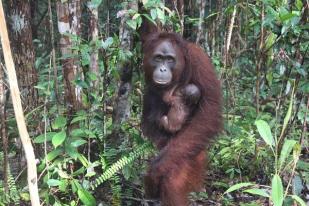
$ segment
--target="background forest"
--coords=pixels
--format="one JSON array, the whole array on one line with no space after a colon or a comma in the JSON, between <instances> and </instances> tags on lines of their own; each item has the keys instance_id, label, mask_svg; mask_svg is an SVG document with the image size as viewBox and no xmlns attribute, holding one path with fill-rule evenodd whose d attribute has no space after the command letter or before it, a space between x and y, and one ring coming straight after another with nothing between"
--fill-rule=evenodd
<instances>
[{"instance_id":1,"label":"background forest","mask_svg":"<svg viewBox=\"0 0 309 206\"><path fill-rule=\"evenodd\" d=\"M95 0L3 0L3 4L27 128L33 145L36 159L40 204L58 206L93 205L149 205L149 201L145 200L142 180L150 157L157 152L150 142L141 135L140 126L144 81L141 66L142 53L138 29L145 18L158 24L163 30L177 32L186 39L200 45L211 58L221 81L224 98L224 130L209 149L208 167L204 191L189 195L193 205L276 205L309 205L309 150L308 131L309 83L308 79L309 63L309 0L164 0L141 0L145 10L138 11L138 1ZM27 165L16 122L21 120L15 117L10 95L8 73L3 56L6 51L0 48L0 121L1 125L0 170L0 205L30 205L30 197L27 182Z\"/></svg>"}]
</instances>

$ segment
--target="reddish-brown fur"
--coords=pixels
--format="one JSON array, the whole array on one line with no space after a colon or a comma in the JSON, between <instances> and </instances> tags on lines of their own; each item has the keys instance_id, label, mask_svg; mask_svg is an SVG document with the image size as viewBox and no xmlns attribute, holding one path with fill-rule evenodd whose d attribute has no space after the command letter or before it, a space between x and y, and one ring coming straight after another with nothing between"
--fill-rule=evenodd
<instances>
[{"instance_id":1,"label":"reddish-brown fur","mask_svg":"<svg viewBox=\"0 0 309 206\"><path fill-rule=\"evenodd\" d=\"M153 141L160 150L158 157L153 161L145 178L145 185L146 195L150 198L160 198L164 206L184 206L188 204L187 196L189 192L199 189L203 181L203 177L205 160L205 147L209 145L210 140L218 134L222 126L221 111L221 92L220 83L216 76L214 69L208 56L199 47L194 44L187 42L177 35L169 33L154 33L149 36L144 43L144 68L146 80L146 89L144 99L142 125L143 133ZM201 97L198 104L180 131L174 134L170 133L159 127L159 121L162 116L168 113L169 107L162 99L165 91L171 88L159 88L151 83L151 73L147 60L150 56L153 49L159 43L165 40L170 41L177 49L177 56L180 60L183 69L182 74L177 74L171 86L183 86L191 83L196 85L201 90Z\"/></svg>"},{"instance_id":2,"label":"reddish-brown fur","mask_svg":"<svg viewBox=\"0 0 309 206\"><path fill-rule=\"evenodd\" d=\"M181 90L183 89L180 89L173 88L168 91L164 93L162 98L164 102L168 104L170 107L168 113L162 117L161 117L160 121L160 125L167 131L171 133L175 133L181 129L183 125L186 121L191 113L192 109L195 105L196 104L189 105L185 103L186 98Z\"/></svg>"}]
</instances>

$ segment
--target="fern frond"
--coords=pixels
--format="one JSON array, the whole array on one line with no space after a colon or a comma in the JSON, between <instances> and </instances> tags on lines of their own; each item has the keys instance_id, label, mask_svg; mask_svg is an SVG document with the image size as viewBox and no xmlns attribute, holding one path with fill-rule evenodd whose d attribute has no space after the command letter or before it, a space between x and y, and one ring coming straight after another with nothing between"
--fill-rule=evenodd
<instances>
[{"instance_id":1,"label":"fern frond","mask_svg":"<svg viewBox=\"0 0 309 206\"><path fill-rule=\"evenodd\" d=\"M123 157L109 167L100 177L96 178L95 182L91 187L93 190L101 184L112 177L113 176L120 170L124 168L127 165L131 163L139 157L148 152L152 151L152 147L151 144L147 143L145 143L130 153L129 154L129 155Z\"/></svg>"}]
</instances>

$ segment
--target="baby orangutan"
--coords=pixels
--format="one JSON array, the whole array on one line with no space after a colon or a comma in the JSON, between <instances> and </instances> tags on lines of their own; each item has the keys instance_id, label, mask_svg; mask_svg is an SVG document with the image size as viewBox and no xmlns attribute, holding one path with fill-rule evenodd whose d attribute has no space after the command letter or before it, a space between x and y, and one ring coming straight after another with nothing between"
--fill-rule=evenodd
<instances>
[{"instance_id":1,"label":"baby orangutan","mask_svg":"<svg viewBox=\"0 0 309 206\"><path fill-rule=\"evenodd\" d=\"M193 84L189 84L181 88L177 88L175 87L166 92L163 96L163 101L168 104L170 108L167 114L163 116L160 120L160 125L167 131L171 133L175 133L180 130L188 119L188 117L192 114L194 107L198 102L201 96L201 92L197 86Z\"/></svg>"}]
</instances>

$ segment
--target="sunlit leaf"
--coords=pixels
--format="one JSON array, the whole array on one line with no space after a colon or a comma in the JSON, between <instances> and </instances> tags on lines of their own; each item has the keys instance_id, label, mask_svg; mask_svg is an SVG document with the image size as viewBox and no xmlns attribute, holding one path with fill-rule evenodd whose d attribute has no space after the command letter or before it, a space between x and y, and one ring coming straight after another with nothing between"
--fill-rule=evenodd
<instances>
[{"instance_id":1,"label":"sunlit leaf","mask_svg":"<svg viewBox=\"0 0 309 206\"><path fill-rule=\"evenodd\" d=\"M130 19L126 21L127 25L134 30L136 30L137 26L137 22L133 20Z\"/></svg>"},{"instance_id":2,"label":"sunlit leaf","mask_svg":"<svg viewBox=\"0 0 309 206\"><path fill-rule=\"evenodd\" d=\"M268 123L263 120L259 120L255 121L255 126L256 124L259 133L263 139L268 145L272 147L273 145L274 147L274 140L269 126Z\"/></svg>"},{"instance_id":3,"label":"sunlit leaf","mask_svg":"<svg viewBox=\"0 0 309 206\"><path fill-rule=\"evenodd\" d=\"M295 195L291 195L292 198L300 204L300 206L307 206L307 205L304 200L302 200L299 196Z\"/></svg>"},{"instance_id":4,"label":"sunlit leaf","mask_svg":"<svg viewBox=\"0 0 309 206\"><path fill-rule=\"evenodd\" d=\"M62 183L61 182L60 180L52 179L48 179L47 182L48 185L51 186L58 186Z\"/></svg>"},{"instance_id":5,"label":"sunlit leaf","mask_svg":"<svg viewBox=\"0 0 309 206\"><path fill-rule=\"evenodd\" d=\"M279 175L275 174L272 180L272 190L271 194L272 200L274 204L274 206L282 206L283 202L283 187L281 179Z\"/></svg>"},{"instance_id":6,"label":"sunlit leaf","mask_svg":"<svg viewBox=\"0 0 309 206\"><path fill-rule=\"evenodd\" d=\"M295 140L291 140L287 139L286 141L285 139L283 146L281 150L279 161L279 170L281 169L286 159L291 152L293 148L296 143L296 141Z\"/></svg>"},{"instance_id":7,"label":"sunlit leaf","mask_svg":"<svg viewBox=\"0 0 309 206\"><path fill-rule=\"evenodd\" d=\"M269 195L266 190L257 188L251 188L253 189L249 189L242 191L248 193L255 195L259 195L260 196L267 197L268 199Z\"/></svg>"},{"instance_id":8,"label":"sunlit leaf","mask_svg":"<svg viewBox=\"0 0 309 206\"><path fill-rule=\"evenodd\" d=\"M113 38L112 37L108 37L104 42L103 40L101 44L102 48L106 49L112 45L113 43Z\"/></svg>"},{"instance_id":9,"label":"sunlit leaf","mask_svg":"<svg viewBox=\"0 0 309 206\"><path fill-rule=\"evenodd\" d=\"M65 131L61 131L61 132L55 134L52 139L52 143L54 146L56 148L63 143L66 137L66 135Z\"/></svg>"},{"instance_id":10,"label":"sunlit leaf","mask_svg":"<svg viewBox=\"0 0 309 206\"><path fill-rule=\"evenodd\" d=\"M62 128L65 126L66 126L66 118L62 116L58 116L60 117L57 117L52 125L53 129L57 129Z\"/></svg>"},{"instance_id":11,"label":"sunlit leaf","mask_svg":"<svg viewBox=\"0 0 309 206\"><path fill-rule=\"evenodd\" d=\"M150 11L151 17L154 21L157 17L157 13L156 9L151 9Z\"/></svg>"},{"instance_id":12,"label":"sunlit leaf","mask_svg":"<svg viewBox=\"0 0 309 206\"><path fill-rule=\"evenodd\" d=\"M48 141L51 141L53 137L56 133L54 132L47 132L46 134L42 134L38 136L34 139L34 143L41 143L45 142L45 138L47 142Z\"/></svg>"},{"instance_id":13,"label":"sunlit leaf","mask_svg":"<svg viewBox=\"0 0 309 206\"><path fill-rule=\"evenodd\" d=\"M96 205L96 201L95 199L91 194L91 193L83 189L79 189L78 192L78 196L83 203L84 204L87 206L94 206Z\"/></svg>"},{"instance_id":14,"label":"sunlit leaf","mask_svg":"<svg viewBox=\"0 0 309 206\"><path fill-rule=\"evenodd\" d=\"M286 128L291 117L293 105L294 99L294 87L292 92L290 101L288 110L286 115L284 119L283 125L281 133L281 135L283 135Z\"/></svg>"},{"instance_id":15,"label":"sunlit leaf","mask_svg":"<svg viewBox=\"0 0 309 206\"><path fill-rule=\"evenodd\" d=\"M224 192L224 194L232 192L241 188L251 186L255 184L247 182L246 182L244 183L239 183L230 187L229 189Z\"/></svg>"}]
</instances>

